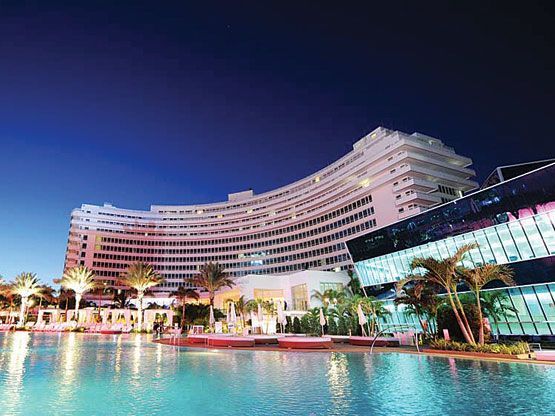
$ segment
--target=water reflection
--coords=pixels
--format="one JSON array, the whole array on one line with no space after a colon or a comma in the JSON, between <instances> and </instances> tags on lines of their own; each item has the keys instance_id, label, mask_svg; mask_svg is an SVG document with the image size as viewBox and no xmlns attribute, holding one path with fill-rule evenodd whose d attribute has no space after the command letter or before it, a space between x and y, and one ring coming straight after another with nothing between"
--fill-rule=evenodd
<instances>
[{"instance_id":1,"label":"water reflection","mask_svg":"<svg viewBox=\"0 0 555 416\"><path fill-rule=\"evenodd\" d=\"M23 393L23 381L25 373L25 362L28 355L29 349L30 334L26 332L16 332L11 335L11 346L8 342L7 349L7 366L3 394L2 407L6 414L16 413L21 403L21 397Z\"/></svg>"},{"instance_id":2,"label":"water reflection","mask_svg":"<svg viewBox=\"0 0 555 416\"><path fill-rule=\"evenodd\" d=\"M478 414L487 408L492 414L555 414L555 367L473 361L402 354L360 354L232 351L228 350L212 351L169 347L152 343L146 335L100 336L84 334L32 334L20 332L13 334L0 334L0 390L3 394L0 414L34 415L39 414L105 415L154 414L163 416L179 414L196 415L309 415L416 414L423 415Z\"/></svg>"},{"instance_id":3,"label":"water reflection","mask_svg":"<svg viewBox=\"0 0 555 416\"><path fill-rule=\"evenodd\" d=\"M334 405L334 410L338 414L346 414L349 409L349 399L351 392L351 378L349 372L349 365L347 357L345 354L331 353L327 363L328 365L327 377L330 397Z\"/></svg>"}]
</instances>

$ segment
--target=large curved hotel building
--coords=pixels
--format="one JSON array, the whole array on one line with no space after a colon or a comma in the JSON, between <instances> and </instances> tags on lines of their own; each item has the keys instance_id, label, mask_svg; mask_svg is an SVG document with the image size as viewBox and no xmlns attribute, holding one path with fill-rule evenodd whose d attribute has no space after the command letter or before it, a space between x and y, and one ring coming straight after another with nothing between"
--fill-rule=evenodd
<instances>
[{"instance_id":1,"label":"large curved hotel building","mask_svg":"<svg viewBox=\"0 0 555 416\"><path fill-rule=\"evenodd\" d=\"M314 174L278 189L256 195L252 190L230 194L227 201L207 204L166 206L154 205L148 211L125 209L106 204L102 206L85 204L72 211L65 266L85 265L93 269L98 277L109 286L118 287L118 278L129 264L138 261L150 262L165 278L165 283L155 290L167 292L189 285L188 281L206 261L217 261L224 265L227 271L236 276L251 274L282 274L306 269L327 270L345 270L353 265L344 241L420 212L443 202L448 202L477 187L469 158L460 155L437 139L416 133L408 134L379 127L355 143L352 150L340 159Z\"/></svg>"}]
</instances>

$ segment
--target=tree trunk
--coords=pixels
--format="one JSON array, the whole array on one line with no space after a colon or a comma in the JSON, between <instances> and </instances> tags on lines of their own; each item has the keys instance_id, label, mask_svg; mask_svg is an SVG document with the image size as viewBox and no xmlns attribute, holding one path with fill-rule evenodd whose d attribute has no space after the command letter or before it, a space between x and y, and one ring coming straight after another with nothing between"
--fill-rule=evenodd
<instances>
[{"instance_id":1,"label":"tree trunk","mask_svg":"<svg viewBox=\"0 0 555 416\"><path fill-rule=\"evenodd\" d=\"M469 336L465 326L462 320L458 310L455 304L453 299L452 294L449 288L447 288L447 292L450 304L455 315L458 324L465 339L468 343L473 343L470 337Z\"/></svg>"},{"instance_id":2,"label":"tree trunk","mask_svg":"<svg viewBox=\"0 0 555 416\"><path fill-rule=\"evenodd\" d=\"M25 322L24 323L25 317L25 310L27 301L27 297L22 297L21 299L21 303L19 319L18 325L23 326Z\"/></svg>"},{"instance_id":3,"label":"tree trunk","mask_svg":"<svg viewBox=\"0 0 555 416\"><path fill-rule=\"evenodd\" d=\"M213 308L214 304L214 300L215 296L213 292L210 292L209 296L210 298L210 306L212 306Z\"/></svg>"},{"instance_id":4,"label":"tree trunk","mask_svg":"<svg viewBox=\"0 0 555 416\"><path fill-rule=\"evenodd\" d=\"M415 313L420 324L423 330L424 334L427 334L427 330L424 325L423 320L421 315L415 307Z\"/></svg>"},{"instance_id":5,"label":"tree trunk","mask_svg":"<svg viewBox=\"0 0 555 416\"><path fill-rule=\"evenodd\" d=\"M137 299L138 301L138 330L141 331L142 331L143 322L142 307L143 293L138 293Z\"/></svg>"},{"instance_id":6,"label":"tree trunk","mask_svg":"<svg viewBox=\"0 0 555 416\"><path fill-rule=\"evenodd\" d=\"M476 343L470 326L468 321L462 304L459 299L458 294L455 289L454 294L455 298L461 314L463 321L472 344Z\"/></svg>"},{"instance_id":7,"label":"tree trunk","mask_svg":"<svg viewBox=\"0 0 555 416\"><path fill-rule=\"evenodd\" d=\"M75 307L75 314L74 319L75 319L77 323L79 319L79 314L78 314L80 302L83 295L75 293L75 298L76 302Z\"/></svg>"},{"instance_id":8,"label":"tree trunk","mask_svg":"<svg viewBox=\"0 0 555 416\"><path fill-rule=\"evenodd\" d=\"M185 301L183 301L182 308L182 313L181 328L183 329L185 325L185 310L186 306Z\"/></svg>"},{"instance_id":9,"label":"tree trunk","mask_svg":"<svg viewBox=\"0 0 555 416\"><path fill-rule=\"evenodd\" d=\"M476 298L477 302L478 311L480 327L479 325L479 341L478 341L480 345L484 345L484 327L483 316L481 307L481 303L479 294L479 290L478 289L475 293Z\"/></svg>"},{"instance_id":10,"label":"tree trunk","mask_svg":"<svg viewBox=\"0 0 555 416\"><path fill-rule=\"evenodd\" d=\"M491 316L494 322L496 329L496 331L498 336L500 335L499 322L495 313L492 313Z\"/></svg>"},{"instance_id":11,"label":"tree trunk","mask_svg":"<svg viewBox=\"0 0 555 416\"><path fill-rule=\"evenodd\" d=\"M68 322L68 309L69 299L66 295L65 304L65 314L66 322Z\"/></svg>"}]
</instances>

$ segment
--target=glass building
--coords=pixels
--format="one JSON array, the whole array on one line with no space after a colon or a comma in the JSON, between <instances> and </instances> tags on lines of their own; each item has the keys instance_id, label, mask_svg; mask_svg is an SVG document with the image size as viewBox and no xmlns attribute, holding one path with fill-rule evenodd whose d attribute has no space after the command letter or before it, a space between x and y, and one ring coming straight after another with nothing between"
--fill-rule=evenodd
<instances>
[{"instance_id":1,"label":"glass building","mask_svg":"<svg viewBox=\"0 0 555 416\"><path fill-rule=\"evenodd\" d=\"M394 283L410 273L410 263L414 257L434 257L439 259L448 257L464 244L477 243L479 248L472 250L463 262L464 266L472 268L487 264L509 264L515 273L516 287L502 288L493 283L485 289L506 291L508 303L519 312L504 317L492 330L502 335L555 335L555 162L547 165L393 224L347 242L358 276L372 294L385 299L395 297ZM392 313L389 319L397 323L417 324L404 313L401 306L396 307L389 300L387 306Z\"/></svg>"}]
</instances>

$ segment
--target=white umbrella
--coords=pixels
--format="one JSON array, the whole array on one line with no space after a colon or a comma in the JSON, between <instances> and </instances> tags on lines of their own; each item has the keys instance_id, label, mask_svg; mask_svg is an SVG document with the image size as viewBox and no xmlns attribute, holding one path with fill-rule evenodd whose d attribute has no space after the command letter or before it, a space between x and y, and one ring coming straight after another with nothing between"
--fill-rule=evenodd
<instances>
[{"instance_id":1,"label":"white umbrella","mask_svg":"<svg viewBox=\"0 0 555 416\"><path fill-rule=\"evenodd\" d=\"M237 319L235 305L232 301L229 314L228 323L236 323Z\"/></svg>"},{"instance_id":2,"label":"white umbrella","mask_svg":"<svg viewBox=\"0 0 555 416\"><path fill-rule=\"evenodd\" d=\"M323 310L324 309L320 308L319 315L319 321L322 331L322 335L324 335L324 327L326 324L326 319L324 315Z\"/></svg>"},{"instance_id":3,"label":"white umbrella","mask_svg":"<svg viewBox=\"0 0 555 416\"><path fill-rule=\"evenodd\" d=\"M230 308L229 304L227 308L226 307L227 311L226 320L228 322L230 322Z\"/></svg>"},{"instance_id":4,"label":"white umbrella","mask_svg":"<svg viewBox=\"0 0 555 416\"><path fill-rule=\"evenodd\" d=\"M277 305L277 315L278 323L282 324L281 325L282 333L284 332L284 327L287 323L287 319L285 314L283 310L283 306L281 302L278 302Z\"/></svg>"},{"instance_id":5,"label":"white umbrella","mask_svg":"<svg viewBox=\"0 0 555 416\"><path fill-rule=\"evenodd\" d=\"M213 307L211 304L210 308L209 321L209 325L212 326L215 324L215 320Z\"/></svg>"},{"instance_id":6,"label":"white umbrella","mask_svg":"<svg viewBox=\"0 0 555 416\"><path fill-rule=\"evenodd\" d=\"M258 309L257 316L261 330L262 332L263 327L262 322L263 324L263 317L262 306L260 302L258 305Z\"/></svg>"},{"instance_id":7,"label":"white umbrella","mask_svg":"<svg viewBox=\"0 0 555 416\"><path fill-rule=\"evenodd\" d=\"M362 310L361 304L359 303L357 307L357 312L359 323L362 329L363 336L367 336L364 326L368 321L365 315Z\"/></svg>"}]
</instances>

